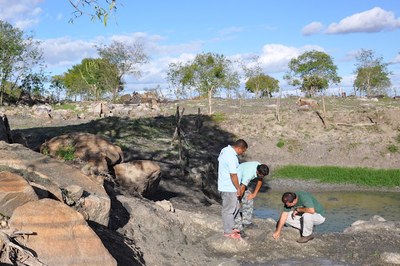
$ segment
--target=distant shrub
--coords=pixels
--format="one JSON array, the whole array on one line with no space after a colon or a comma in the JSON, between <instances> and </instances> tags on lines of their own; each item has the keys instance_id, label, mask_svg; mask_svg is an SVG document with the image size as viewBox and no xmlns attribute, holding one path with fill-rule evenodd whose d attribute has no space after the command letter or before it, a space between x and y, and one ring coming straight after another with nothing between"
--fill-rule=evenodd
<instances>
[{"instance_id":1,"label":"distant shrub","mask_svg":"<svg viewBox=\"0 0 400 266\"><path fill-rule=\"evenodd\" d=\"M279 139L278 143L275 145L279 148L282 148L285 144L284 140L280 139Z\"/></svg>"}]
</instances>

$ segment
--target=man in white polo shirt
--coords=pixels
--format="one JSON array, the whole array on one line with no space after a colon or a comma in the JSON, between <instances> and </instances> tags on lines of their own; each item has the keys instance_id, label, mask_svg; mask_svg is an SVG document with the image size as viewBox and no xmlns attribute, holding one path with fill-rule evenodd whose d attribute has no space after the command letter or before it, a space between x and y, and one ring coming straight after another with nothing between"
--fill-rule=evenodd
<instances>
[{"instance_id":1,"label":"man in white polo shirt","mask_svg":"<svg viewBox=\"0 0 400 266\"><path fill-rule=\"evenodd\" d=\"M241 191L237 173L237 168L239 164L238 156L244 153L248 147L247 143L242 139L238 139L233 145L229 145L221 150L218 160L219 161L218 168L218 189L221 194L222 202L222 212L221 210L224 232L224 236L232 238L240 238L240 232L234 229L235 218L238 213L240 207L239 198L241 195Z\"/></svg>"}]
</instances>

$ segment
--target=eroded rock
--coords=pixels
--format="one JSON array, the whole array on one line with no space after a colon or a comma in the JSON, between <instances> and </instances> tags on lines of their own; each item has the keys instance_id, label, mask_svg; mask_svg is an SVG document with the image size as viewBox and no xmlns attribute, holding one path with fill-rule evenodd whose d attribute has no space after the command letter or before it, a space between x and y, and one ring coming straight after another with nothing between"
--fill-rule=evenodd
<instances>
[{"instance_id":1,"label":"eroded rock","mask_svg":"<svg viewBox=\"0 0 400 266\"><path fill-rule=\"evenodd\" d=\"M36 233L26 241L26 247L34 251L39 259L41 261L47 265L117 265L115 260L104 246L99 238L87 224L82 215L61 202L49 199L44 199L34 202L30 202L16 209L9 221L9 227L15 230L30 231Z\"/></svg>"},{"instance_id":2,"label":"eroded rock","mask_svg":"<svg viewBox=\"0 0 400 266\"><path fill-rule=\"evenodd\" d=\"M107 226L109 221L109 216L111 205L110 199L103 186L93 179L83 174L78 170L59 161L28 149L18 144L7 144L4 142L0 142L0 164L11 168L24 170L31 174L29 181L40 194L42 198L48 196L63 202L61 188L65 188L72 184L79 186L85 191L81 206L77 210L83 214L87 219L98 223Z\"/></svg>"},{"instance_id":3,"label":"eroded rock","mask_svg":"<svg viewBox=\"0 0 400 266\"><path fill-rule=\"evenodd\" d=\"M120 182L122 186L130 191L137 193L144 196L149 196L153 195L156 191L158 187L161 177L161 170L160 166L156 163L152 161L146 160L139 160L127 163L117 164L114 168L116 179Z\"/></svg>"},{"instance_id":4,"label":"eroded rock","mask_svg":"<svg viewBox=\"0 0 400 266\"><path fill-rule=\"evenodd\" d=\"M40 149L41 153L48 154L52 156L57 156L61 150L65 150L69 149L73 150L74 157L82 160L90 164L91 168L89 172L93 172L95 174L104 173L108 173L108 167L111 167L123 160L123 154L121 148L118 146L113 144L103 137L87 133L80 133L76 132L55 137L48 141L42 144Z\"/></svg>"},{"instance_id":5,"label":"eroded rock","mask_svg":"<svg viewBox=\"0 0 400 266\"><path fill-rule=\"evenodd\" d=\"M9 217L10 217L15 209L20 206L26 203L31 201L35 201L39 199L34 190L22 176L6 171L2 171L4 172L0 172L0 213Z\"/></svg>"}]
</instances>

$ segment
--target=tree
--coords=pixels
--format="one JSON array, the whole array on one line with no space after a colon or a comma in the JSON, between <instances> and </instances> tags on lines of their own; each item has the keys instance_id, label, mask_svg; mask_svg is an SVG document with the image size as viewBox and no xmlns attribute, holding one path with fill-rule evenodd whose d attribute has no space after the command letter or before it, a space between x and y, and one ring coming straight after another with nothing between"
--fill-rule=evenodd
<instances>
[{"instance_id":1,"label":"tree","mask_svg":"<svg viewBox=\"0 0 400 266\"><path fill-rule=\"evenodd\" d=\"M255 93L256 97L257 98L266 96L268 97L272 97L272 92L277 92L279 89L279 81L276 79L268 75L262 74L260 75L249 78L245 85L245 88L249 91Z\"/></svg>"},{"instance_id":2,"label":"tree","mask_svg":"<svg viewBox=\"0 0 400 266\"><path fill-rule=\"evenodd\" d=\"M209 114L212 114L212 98L218 89L224 88L229 90L239 87L239 77L238 73L232 70L232 63L230 60L226 59L224 55L220 54L208 53L204 53L196 56L193 63L193 75L194 85L201 95L207 95L208 99L209 110Z\"/></svg>"},{"instance_id":3,"label":"tree","mask_svg":"<svg viewBox=\"0 0 400 266\"><path fill-rule=\"evenodd\" d=\"M312 51L308 51L304 53L297 58L293 58L289 63L289 70L284 79L288 80L290 85L299 87L301 91L305 92L307 96L312 96L316 93L328 88L330 83L336 84L340 82L342 78L337 75L337 66L333 63L333 59L328 54L314 50Z\"/></svg>"},{"instance_id":4,"label":"tree","mask_svg":"<svg viewBox=\"0 0 400 266\"><path fill-rule=\"evenodd\" d=\"M362 49L360 53L357 55L356 60L357 60L355 74L356 74L356 78L353 84L354 88L360 92L360 96L364 91L367 95L378 94L387 94L386 89L392 85L389 78L390 73L387 68L388 64L383 62L383 58L381 57L377 58L372 50L366 50Z\"/></svg>"},{"instance_id":5,"label":"tree","mask_svg":"<svg viewBox=\"0 0 400 266\"><path fill-rule=\"evenodd\" d=\"M115 87L119 85L118 71L115 65L112 64L105 59L98 59L86 58L78 65L74 65L64 76L62 82L67 87L67 96L75 96L79 95L83 98L99 100L107 93L113 91Z\"/></svg>"},{"instance_id":6,"label":"tree","mask_svg":"<svg viewBox=\"0 0 400 266\"><path fill-rule=\"evenodd\" d=\"M39 41L34 40L32 36L24 36L24 32L8 23L0 20L0 100L0 105L3 105L3 94L5 93L6 85L12 90L16 88L21 82L21 80L25 80L30 77L28 76L43 77L43 56L42 52L39 48Z\"/></svg>"},{"instance_id":7,"label":"tree","mask_svg":"<svg viewBox=\"0 0 400 266\"><path fill-rule=\"evenodd\" d=\"M194 87L194 68L192 63L188 63L184 64L180 62L174 63L169 64L167 75L167 81L172 85L174 92L175 96L179 99L180 98L186 98L190 95L192 90Z\"/></svg>"},{"instance_id":8,"label":"tree","mask_svg":"<svg viewBox=\"0 0 400 266\"><path fill-rule=\"evenodd\" d=\"M106 27L108 19L110 14L111 14L117 10L117 0L101 0L103 1L97 0L68 0L72 6L74 10L73 14L75 18L81 17L84 14L89 15L92 20L98 19L103 22ZM71 24L75 19L70 19Z\"/></svg>"},{"instance_id":9,"label":"tree","mask_svg":"<svg viewBox=\"0 0 400 266\"><path fill-rule=\"evenodd\" d=\"M24 90L29 92L32 94L36 97L43 95L44 91L44 86L43 82L46 80L45 76L41 73L32 73L34 74L29 74L27 75L22 79L20 87Z\"/></svg>"},{"instance_id":10,"label":"tree","mask_svg":"<svg viewBox=\"0 0 400 266\"><path fill-rule=\"evenodd\" d=\"M230 60L226 59L224 55L211 53L204 53L196 56L194 60L185 64L179 63L173 63L169 65L169 69L167 73L167 78L170 83L177 88L176 90L180 92L179 95L185 95L187 91L193 88L201 95L207 96L209 107L209 114L212 114L212 98L218 90L224 88L228 90L239 87L239 77L238 73L232 70L232 63Z\"/></svg>"},{"instance_id":11,"label":"tree","mask_svg":"<svg viewBox=\"0 0 400 266\"><path fill-rule=\"evenodd\" d=\"M61 93L64 91L66 91L66 87L64 83L64 76L60 75L56 75L52 77L51 76L50 85L50 90L54 92L55 94L55 96L52 92L52 98L56 100L58 102L60 102L61 98Z\"/></svg>"},{"instance_id":12,"label":"tree","mask_svg":"<svg viewBox=\"0 0 400 266\"><path fill-rule=\"evenodd\" d=\"M115 101L119 93L123 87L123 76L130 74L137 78L141 76L141 71L139 67L149 61L149 56L145 53L143 43L137 42L131 45L118 41L113 41L110 45L106 46L101 46L97 47L98 52L101 58L105 59L111 64L115 65L118 71L119 84L114 88L113 93L113 101Z\"/></svg>"}]
</instances>

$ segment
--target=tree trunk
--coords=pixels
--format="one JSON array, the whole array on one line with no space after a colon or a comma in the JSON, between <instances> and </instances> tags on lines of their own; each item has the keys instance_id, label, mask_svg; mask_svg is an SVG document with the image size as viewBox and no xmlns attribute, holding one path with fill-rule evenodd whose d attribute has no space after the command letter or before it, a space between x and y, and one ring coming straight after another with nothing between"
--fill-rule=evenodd
<instances>
[{"instance_id":1,"label":"tree trunk","mask_svg":"<svg viewBox=\"0 0 400 266\"><path fill-rule=\"evenodd\" d=\"M279 124L280 120L280 106L282 91L280 87L279 89L279 96L277 100L276 109L276 113L275 115L278 122Z\"/></svg>"},{"instance_id":2,"label":"tree trunk","mask_svg":"<svg viewBox=\"0 0 400 266\"><path fill-rule=\"evenodd\" d=\"M209 111L209 115L213 114L212 113L212 101L213 89L209 89L211 90L208 90L208 97Z\"/></svg>"}]
</instances>

